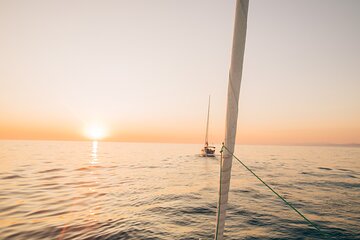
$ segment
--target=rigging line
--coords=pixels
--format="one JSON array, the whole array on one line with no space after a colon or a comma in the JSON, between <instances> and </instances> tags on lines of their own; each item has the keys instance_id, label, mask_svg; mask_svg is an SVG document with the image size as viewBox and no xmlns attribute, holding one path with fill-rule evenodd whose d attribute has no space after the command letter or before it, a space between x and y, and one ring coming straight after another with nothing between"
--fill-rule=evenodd
<instances>
[{"instance_id":1,"label":"rigging line","mask_svg":"<svg viewBox=\"0 0 360 240\"><path fill-rule=\"evenodd\" d=\"M248 167L238 158L232 153L231 153L227 147L223 144L221 151L222 153L223 149L225 149L241 164L251 173L260 181L269 189L286 204L292 209L299 215L310 225L313 227L320 233L327 238L330 239L330 236L326 233L324 232L306 217L299 211L289 202L286 200L272 188L257 175Z\"/></svg>"}]
</instances>

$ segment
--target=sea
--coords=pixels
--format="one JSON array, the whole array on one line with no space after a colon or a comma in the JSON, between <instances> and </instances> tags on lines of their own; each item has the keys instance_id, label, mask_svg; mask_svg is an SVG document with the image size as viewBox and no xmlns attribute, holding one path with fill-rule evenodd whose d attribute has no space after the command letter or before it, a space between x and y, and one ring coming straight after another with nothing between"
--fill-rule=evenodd
<instances>
[{"instance_id":1,"label":"sea","mask_svg":"<svg viewBox=\"0 0 360 240\"><path fill-rule=\"evenodd\" d=\"M219 156L212 158L199 157L201 144L165 144L143 143L48 141L0 141L0 239L16 240L49 239L90 239L214 239L219 181ZM238 145L234 154L276 191L328 235L322 235L285 204L241 165L237 161L233 162L231 183L224 239L360 239L360 148L351 147L301 146L262 146ZM219 154L221 145L216 147Z\"/></svg>"}]
</instances>

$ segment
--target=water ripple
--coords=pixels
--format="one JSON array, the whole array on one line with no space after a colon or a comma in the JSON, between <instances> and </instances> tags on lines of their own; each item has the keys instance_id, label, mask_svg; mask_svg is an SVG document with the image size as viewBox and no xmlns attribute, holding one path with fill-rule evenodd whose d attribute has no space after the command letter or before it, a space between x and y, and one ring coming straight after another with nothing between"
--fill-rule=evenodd
<instances>
[{"instance_id":1,"label":"water ripple","mask_svg":"<svg viewBox=\"0 0 360 240\"><path fill-rule=\"evenodd\" d=\"M217 159L200 158L194 154L202 147L197 145L98 143L95 157L91 142L14 142L7 143L1 148L0 185L0 239L18 240L23 239L91 240L140 239L213 239L218 194L219 163ZM280 147L240 146L240 155L255 171L324 231L338 239L360 239L360 199L359 166L356 159L360 159L360 150L352 148L319 148L317 152L311 147ZM320 234L296 215L251 175L234 163L233 166L225 235L225 239L321 239Z\"/></svg>"}]
</instances>

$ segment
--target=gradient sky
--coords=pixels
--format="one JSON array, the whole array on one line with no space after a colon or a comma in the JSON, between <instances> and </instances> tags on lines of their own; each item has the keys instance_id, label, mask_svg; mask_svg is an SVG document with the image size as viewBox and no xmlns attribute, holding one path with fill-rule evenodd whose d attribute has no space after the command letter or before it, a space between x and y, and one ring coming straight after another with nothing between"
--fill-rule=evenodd
<instances>
[{"instance_id":1,"label":"gradient sky","mask_svg":"<svg viewBox=\"0 0 360 240\"><path fill-rule=\"evenodd\" d=\"M233 31L235 1L211 0L158 0L96 1L0 0L0 139L43 139L76 140L84 139L83 128L94 121L107 127L109 135L107 140L121 141L188 142L204 142L208 94L212 96L210 131L210 142L220 143L224 136L227 86ZM360 0L318 0L286 1L250 0L243 80L241 88L237 143L252 144L360 143Z\"/></svg>"}]
</instances>

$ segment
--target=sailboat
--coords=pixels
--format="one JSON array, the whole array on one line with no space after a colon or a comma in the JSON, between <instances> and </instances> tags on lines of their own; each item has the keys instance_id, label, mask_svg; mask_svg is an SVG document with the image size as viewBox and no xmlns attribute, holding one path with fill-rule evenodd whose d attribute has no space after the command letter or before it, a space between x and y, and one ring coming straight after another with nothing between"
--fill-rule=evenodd
<instances>
[{"instance_id":1,"label":"sailboat","mask_svg":"<svg viewBox=\"0 0 360 240\"><path fill-rule=\"evenodd\" d=\"M203 157L215 157L215 147L213 146L209 146L208 141L208 136L209 122L210 104L210 95L209 97L208 107L207 120L206 131L205 138L205 142L204 146L201 150L201 154L199 154Z\"/></svg>"}]
</instances>

